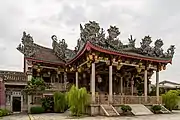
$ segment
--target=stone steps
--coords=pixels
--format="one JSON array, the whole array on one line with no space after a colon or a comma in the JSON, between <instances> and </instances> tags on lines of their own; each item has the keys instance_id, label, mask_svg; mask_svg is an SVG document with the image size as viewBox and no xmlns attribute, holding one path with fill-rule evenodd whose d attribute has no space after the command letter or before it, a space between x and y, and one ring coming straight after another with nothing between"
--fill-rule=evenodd
<instances>
[{"instance_id":1,"label":"stone steps","mask_svg":"<svg viewBox=\"0 0 180 120\"><path fill-rule=\"evenodd\" d=\"M109 104L105 105L107 104L103 105L100 105L100 107L107 117L108 116L119 116L119 114L116 110L112 105L107 105Z\"/></svg>"},{"instance_id":2,"label":"stone steps","mask_svg":"<svg viewBox=\"0 0 180 120\"><path fill-rule=\"evenodd\" d=\"M132 109L132 111L131 112L135 115L149 115L153 114L149 109L142 104L128 104Z\"/></svg>"}]
</instances>

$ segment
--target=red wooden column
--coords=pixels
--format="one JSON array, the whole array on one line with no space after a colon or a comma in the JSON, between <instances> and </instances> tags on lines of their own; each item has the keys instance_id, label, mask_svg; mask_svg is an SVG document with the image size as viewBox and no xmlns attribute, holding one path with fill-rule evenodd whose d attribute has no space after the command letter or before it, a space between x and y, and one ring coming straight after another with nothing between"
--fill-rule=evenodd
<instances>
[{"instance_id":1,"label":"red wooden column","mask_svg":"<svg viewBox=\"0 0 180 120\"><path fill-rule=\"evenodd\" d=\"M5 108L5 86L3 82L3 80L0 76L0 108Z\"/></svg>"}]
</instances>

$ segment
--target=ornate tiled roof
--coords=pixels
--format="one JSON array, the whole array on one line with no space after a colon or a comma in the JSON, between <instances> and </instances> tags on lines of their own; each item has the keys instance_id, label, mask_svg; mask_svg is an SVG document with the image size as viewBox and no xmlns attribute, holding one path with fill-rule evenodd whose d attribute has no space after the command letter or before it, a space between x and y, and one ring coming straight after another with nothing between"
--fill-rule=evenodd
<instances>
[{"instance_id":1,"label":"ornate tiled roof","mask_svg":"<svg viewBox=\"0 0 180 120\"><path fill-rule=\"evenodd\" d=\"M4 81L7 82L27 82L27 78L26 74L22 72L12 71L6 71L0 70L0 77L3 78Z\"/></svg>"},{"instance_id":2,"label":"ornate tiled roof","mask_svg":"<svg viewBox=\"0 0 180 120\"><path fill-rule=\"evenodd\" d=\"M115 26L110 26L110 28L106 31L108 32L108 36L106 38L103 28L100 28L99 24L94 21L90 21L90 22L85 24L83 28L81 24L80 26L81 34L80 32L80 37L77 42L77 47L76 45L75 50L71 50L66 47L68 47L64 39L58 41L57 37L54 34L52 37L52 49L43 47L38 45L34 43L33 38L28 34L27 36L25 32L23 33L22 42L23 45L20 44L17 49L25 55L25 57L29 57L32 58L49 62L60 63L62 64L72 60L72 59L76 58L78 54L82 51L87 43L90 43L93 47L100 48L104 50L108 50L110 52L115 52L124 55L137 57L153 59L158 60L171 61L173 57L175 48L172 44L168 50L167 48L167 52L164 52L162 48L164 42L160 39L158 39L154 42L154 46L151 46L152 41L150 36L145 36L140 43L141 46L138 49L135 45L136 39L133 39L131 35L129 39L128 37L129 44L125 45L120 41L118 37L120 33L119 29Z\"/></svg>"}]
</instances>

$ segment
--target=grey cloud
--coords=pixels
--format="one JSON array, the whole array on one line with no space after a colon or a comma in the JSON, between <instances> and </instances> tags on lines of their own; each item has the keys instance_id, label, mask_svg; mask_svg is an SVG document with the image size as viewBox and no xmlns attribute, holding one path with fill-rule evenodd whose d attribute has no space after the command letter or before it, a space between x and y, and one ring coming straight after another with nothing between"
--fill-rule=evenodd
<instances>
[{"instance_id":1,"label":"grey cloud","mask_svg":"<svg viewBox=\"0 0 180 120\"><path fill-rule=\"evenodd\" d=\"M170 0L138 0L137 3L132 0L125 0L127 1L119 0L75 0L51 0L53 1L45 0L38 1L34 0L27 0L25 4L25 0L20 0L14 1L7 0L5 1L0 1L0 12L1 16L0 29L0 45L1 55L2 59L0 59L0 69L3 68L19 70L23 70L23 62L22 55L16 50L16 46L18 45L21 40L22 32L25 30L33 36L35 42L39 43L43 45L51 47L51 40L50 38L52 34L56 34L60 39L65 38L69 45L72 49L76 44L76 41L79 36L79 24L87 22L90 20L95 20L100 23L101 27L105 28L105 30L111 25L115 25L120 28L121 33L120 38L123 42L127 42L127 38L131 33L137 40L138 45L140 41L144 36L149 34L152 38L154 40L158 38L162 38L165 44L164 46L165 50L170 44L175 44L177 47L173 62L173 66L169 65L167 71L163 71L161 74L161 80L168 79L175 81L179 79L180 75L178 71L179 70L178 63L180 59L179 48L179 37L180 28L179 30L180 11L179 7L180 1L176 0L168 1ZM54 9L50 9L50 7L54 7ZM126 4L122 3L126 1ZM45 12L41 11L45 9ZM132 1L134 2L132 5Z\"/></svg>"}]
</instances>

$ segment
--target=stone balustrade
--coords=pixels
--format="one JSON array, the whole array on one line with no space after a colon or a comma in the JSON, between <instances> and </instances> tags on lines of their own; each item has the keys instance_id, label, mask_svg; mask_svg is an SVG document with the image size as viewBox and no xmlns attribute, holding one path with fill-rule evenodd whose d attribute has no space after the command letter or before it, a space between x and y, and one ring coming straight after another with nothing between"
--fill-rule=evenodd
<instances>
[{"instance_id":1,"label":"stone balustrade","mask_svg":"<svg viewBox=\"0 0 180 120\"><path fill-rule=\"evenodd\" d=\"M157 96L147 96L147 102L145 96L138 96L122 95L113 95L113 102L111 104L119 105L122 104L140 104L149 105L158 104L162 104L162 98L163 97L159 96L159 101L157 101ZM111 103L109 101L109 95L105 95L101 94L103 95L96 95L95 100L96 100L95 104L107 104Z\"/></svg>"}]
</instances>

